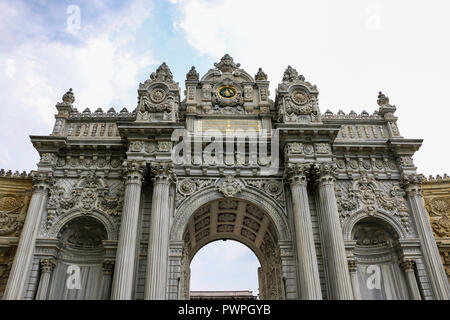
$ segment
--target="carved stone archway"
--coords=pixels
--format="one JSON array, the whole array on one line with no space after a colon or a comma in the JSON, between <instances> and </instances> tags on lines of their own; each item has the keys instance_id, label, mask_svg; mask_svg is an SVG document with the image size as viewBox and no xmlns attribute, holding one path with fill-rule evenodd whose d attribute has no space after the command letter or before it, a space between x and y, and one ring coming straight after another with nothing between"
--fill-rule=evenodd
<instances>
[{"instance_id":1,"label":"carved stone archway","mask_svg":"<svg viewBox=\"0 0 450 320\"><path fill-rule=\"evenodd\" d=\"M270 217L261 209L252 203L235 198L222 198L208 203L198 208L190 218L184 231L180 282L181 290L181 299L189 299L190 263L197 252L208 243L218 240L232 239L244 244L256 254L261 266L258 270L259 290L260 299L266 299L277 300L285 298L284 285L280 252L280 248L278 244L278 234Z\"/></svg>"},{"instance_id":2,"label":"carved stone archway","mask_svg":"<svg viewBox=\"0 0 450 320\"><path fill-rule=\"evenodd\" d=\"M221 239L231 239L239 241L251 249L258 258L262 266L259 277L260 281L260 286L266 293L261 294L261 298L272 297L276 299L294 299L298 296L296 290L292 291L297 280L292 268L294 260L291 236L286 215L283 209L272 199L249 188L244 188L231 197L226 197L214 187L211 186L191 195L177 208L170 233L169 264L168 286L167 297L171 299L188 299L190 274L189 273L189 266L193 256L200 248L210 242ZM216 228L214 232L201 239L201 234L195 232L195 225L201 220L195 218L209 206L216 206L213 215L209 214L210 223L209 228ZM232 201L237 202L237 209L220 209L218 204ZM221 219L227 219L234 215L235 219L233 223L225 221L219 222L219 214L230 213L231 215L224 215ZM260 226L257 232L243 223L245 218L250 220L245 220L247 225ZM191 242L191 249L188 245L187 234L190 228L194 228L189 234ZM247 213L247 209L254 211L254 215L259 215L260 219ZM193 246L192 240L197 235L199 241ZM263 285L264 281L272 281L276 282L268 285ZM197 230L199 232L205 232L206 226ZM290 288L290 292L285 292L286 285ZM233 225L233 232L226 232L227 227L230 231ZM216 232L219 225L222 232ZM270 272L277 276L267 276ZM252 233L256 236L252 240Z\"/></svg>"}]
</instances>

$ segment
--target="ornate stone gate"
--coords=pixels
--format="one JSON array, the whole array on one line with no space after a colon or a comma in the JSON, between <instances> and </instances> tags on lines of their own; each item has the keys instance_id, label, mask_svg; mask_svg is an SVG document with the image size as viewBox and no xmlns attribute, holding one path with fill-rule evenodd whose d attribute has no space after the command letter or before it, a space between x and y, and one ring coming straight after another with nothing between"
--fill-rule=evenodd
<instances>
[{"instance_id":1,"label":"ornate stone gate","mask_svg":"<svg viewBox=\"0 0 450 320\"><path fill-rule=\"evenodd\" d=\"M188 299L190 261L197 250L211 240L228 238L240 241L253 250L261 262L259 280L263 299L449 299L449 285L432 232L421 194L421 178L411 156L421 147L422 140L402 138L397 124L396 109L380 91L377 101L378 109L373 113L320 112L318 100L319 90L289 65L271 100L268 77L260 68L253 77L226 55L201 77L193 66L186 76L184 96L165 62L138 89L138 106L133 110L76 110L73 89L67 92L56 106L58 111L53 132L47 136L30 136L41 158L33 177L33 192L3 299ZM76 285L64 288L68 276Z\"/></svg>"}]
</instances>

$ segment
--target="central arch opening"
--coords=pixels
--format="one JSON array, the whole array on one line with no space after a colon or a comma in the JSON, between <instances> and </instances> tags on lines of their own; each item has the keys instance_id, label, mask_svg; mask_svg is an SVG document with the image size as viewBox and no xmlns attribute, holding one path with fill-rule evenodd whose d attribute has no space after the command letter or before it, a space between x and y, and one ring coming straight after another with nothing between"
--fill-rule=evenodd
<instances>
[{"instance_id":1,"label":"central arch opening","mask_svg":"<svg viewBox=\"0 0 450 320\"><path fill-rule=\"evenodd\" d=\"M285 299L285 285L282 277L280 251L278 243L278 233L269 215L255 204L237 198L223 198L208 203L198 208L190 218L185 229L183 238L184 243L180 282L180 298L185 299L190 299L191 275L191 264L197 253L204 247L218 240L233 240L239 242L253 252L259 262L260 266L257 272L259 299Z\"/></svg>"},{"instance_id":2,"label":"central arch opening","mask_svg":"<svg viewBox=\"0 0 450 320\"><path fill-rule=\"evenodd\" d=\"M206 245L199 250L195 255L190 265L191 271L190 299L218 299L222 298L237 299L256 299L259 293L258 270L262 266L254 253L246 246L241 243L234 240L217 240Z\"/></svg>"}]
</instances>

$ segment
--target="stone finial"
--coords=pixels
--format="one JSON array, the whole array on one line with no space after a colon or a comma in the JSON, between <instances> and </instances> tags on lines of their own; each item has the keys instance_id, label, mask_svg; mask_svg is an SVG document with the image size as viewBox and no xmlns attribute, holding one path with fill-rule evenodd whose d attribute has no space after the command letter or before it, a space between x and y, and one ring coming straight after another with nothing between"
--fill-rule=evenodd
<instances>
[{"instance_id":1,"label":"stone finial","mask_svg":"<svg viewBox=\"0 0 450 320\"><path fill-rule=\"evenodd\" d=\"M222 72L225 73L230 73L240 67L240 63L234 63L233 58L228 54L226 54L226 55L222 57L219 63L215 63L214 66Z\"/></svg>"},{"instance_id":2,"label":"stone finial","mask_svg":"<svg viewBox=\"0 0 450 320\"><path fill-rule=\"evenodd\" d=\"M381 106L388 105L389 103L389 98L386 96L380 91L378 95L378 97L377 102L379 106Z\"/></svg>"},{"instance_id":3,"label":"stone finial","mask_svg":"<svg viewBox=\"0 0 450 320\"><path fill-rule=\"evenodd\" d=\"M304 81L305 81L305 77L303 75L299 75L296 69L293 68L289 65L285 71L283 75L283 82L293 82L297 80Z\"/></svg>"},{"instance_id":4,"label":"stone finial","mask_svg":"<svg viewBox=\"0 0 450 320\"><path fill-rule=\"evenodd\" d=\"M195 68L195 66L192 66L189 72L187 73L186 78L188 80L194 80L198 81L199 79L199 75Z\"/></svg>"},{"instance_id":5,"label":"stone finial","mask_svg":"<svg viewBox=\"0 0 450 320\"><path fill-rule=\"evenodd\" d=\"M72 105L75 101L75 98L73 93L73 89L71 87L68 92L67 92L63 95L62 99L64 103Z\"/></svg>"},{"instance_id":6,"label":"stone finial","mask_svg":"<svg viewBox=\"0 0 450 320\"><path fill-rule=\"evenodd\" d=\"M266 81L268 78L267 74L263 72L262 68L259 68L257 74L255 76L255 80L258 81Z\"/></svg>"},{"instance_id":7,"label":"stone finial","mask_svg":"<svg viewBox=\"0 0 450 320\"><path fill-rule=\"evenodd\" d=\"M150 75L150 79L156 81L166 82L169 83L173 83L173 75L170 69L164 61L158 68L157 70Z\"/></svg>"}]
</instances>

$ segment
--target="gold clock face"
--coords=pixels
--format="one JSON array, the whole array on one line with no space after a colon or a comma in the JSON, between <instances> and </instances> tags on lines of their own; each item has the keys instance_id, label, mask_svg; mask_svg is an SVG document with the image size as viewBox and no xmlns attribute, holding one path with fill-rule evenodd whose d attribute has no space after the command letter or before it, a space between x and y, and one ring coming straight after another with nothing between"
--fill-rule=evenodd
<instances>
[{"instance_id":1,"label":"gold clock face","mask_svg":"<svg viewBox=\"0 0 450 320\"><path fill-rule=\"evenodd\" d=\"M237 94L237 90L235 87L229 86L225 86L218 89L218 95L223 98L227 99L231 99L235 97Z\"/></svg>"}]
</instances>

